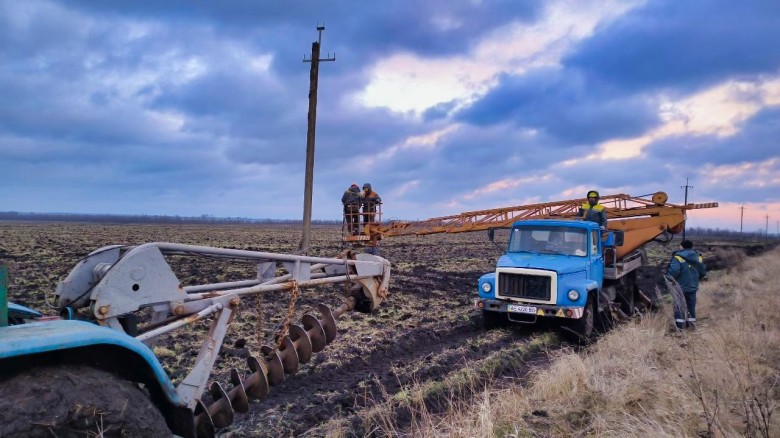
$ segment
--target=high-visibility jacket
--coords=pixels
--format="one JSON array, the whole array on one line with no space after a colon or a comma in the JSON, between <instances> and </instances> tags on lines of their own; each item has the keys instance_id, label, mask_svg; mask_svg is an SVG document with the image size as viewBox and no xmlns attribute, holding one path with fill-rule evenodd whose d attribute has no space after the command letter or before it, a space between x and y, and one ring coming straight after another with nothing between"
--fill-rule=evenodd
<instances>
[{"instance_id":1,"label":"high-visibility jacket","mask_svg":"<svg viewBox=\"0 0 780 438\"><path fill-rule=\"evenodd\" d=\"M582 217L586 220L598 223L602 227L606 227L607 221L607 217L605 208L603 205L599 204L592 206L588 203L584 203L580 208L577 215L578 217Z\"/></svg>"},{"instance_id":2,"label":"high-visibility jacket","mask_svg":"<svg viewBox=\"0 0 780 438\"><path fill-rule=\"evenodd\" d=\"M706 275L706 268L703 262L702 256L692 249L685 249L674 253L667 269L667 275L675 278L680 285L683 291L689 293L697 291L699 286L699 280Z\"/></svg>"},{"instance_id":3,"label":"high-visibility jacket","mask_svg":"<svg viewBox=\"0 0 780 438\"><path fill-rule=\"evenodd\" d=\"M363 212L376 212L376 205L382 202L381 197L377 193L372 190L362 192L361 202L363 208Z\"/></svg>"}]
</instances>

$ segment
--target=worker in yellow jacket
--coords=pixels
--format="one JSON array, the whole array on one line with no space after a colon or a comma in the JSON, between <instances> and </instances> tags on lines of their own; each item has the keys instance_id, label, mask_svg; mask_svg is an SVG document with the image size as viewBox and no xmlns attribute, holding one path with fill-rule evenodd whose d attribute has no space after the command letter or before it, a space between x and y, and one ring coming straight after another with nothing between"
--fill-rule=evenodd
<instances>
[{"instance_id":1,"label":"worker in yellow jacket","mask_svg":"<svg viewBox=\"0 0 780 438\"><path fill-rule=\"evenodd\" d=\"M607 216L605 207L598 203L600 197L598 191L592 190L587 193L587 203L582 204L576 216L585 220L595 222L599 224L601 230L605 230L607 223Z\"/></svg>"}]
</instances>

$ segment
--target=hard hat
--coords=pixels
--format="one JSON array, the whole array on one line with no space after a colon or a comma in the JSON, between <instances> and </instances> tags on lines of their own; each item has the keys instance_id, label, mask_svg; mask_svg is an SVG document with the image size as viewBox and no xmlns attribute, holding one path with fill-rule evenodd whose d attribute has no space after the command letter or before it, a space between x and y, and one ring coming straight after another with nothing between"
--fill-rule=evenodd
<instances>
[{"instance_id":1,"label":"hard hat","mask_svg":"<svg viewBox=\"0 0 780 438\"><path fill-rule=\"evenodd\" d=\"M587 193L587 197L590 198L592 197L599 198L599 194L597 191L593 190L592 190Z\"/></svg>"}]
</instances>

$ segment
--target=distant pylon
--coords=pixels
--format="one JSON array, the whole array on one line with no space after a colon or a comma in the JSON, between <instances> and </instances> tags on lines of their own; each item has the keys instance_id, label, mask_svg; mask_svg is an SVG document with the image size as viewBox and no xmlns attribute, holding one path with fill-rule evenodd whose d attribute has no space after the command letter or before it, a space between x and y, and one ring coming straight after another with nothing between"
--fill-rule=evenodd
<instances>
[{"instance_id":1,"label":"distant pylon","mask_svg":"<svg viewBox=\"0 0 780 438\"><path fill-rule=\"evenodd\" d=\"M744 213L745 207L743 206L740 207L741 212L740 221L740 239L744 238L743 237L743 223Z\"/></svg>"},{"instance_id":2,"label":"distant pylon","mask_svg":"<svg viewBox=\"0 0 780 438\"><path fill-rule=\"evenodd\" d=\"M684 200L684 205L688 205L688 188L694 188L688 184L688 178L686 178L686 184L685 186L681 186L682 189L683 187L685 191ZM686 232L687 224L683 222L683 232L682 239L685 240L686 238Z\"/></svg>"}]
</instances>

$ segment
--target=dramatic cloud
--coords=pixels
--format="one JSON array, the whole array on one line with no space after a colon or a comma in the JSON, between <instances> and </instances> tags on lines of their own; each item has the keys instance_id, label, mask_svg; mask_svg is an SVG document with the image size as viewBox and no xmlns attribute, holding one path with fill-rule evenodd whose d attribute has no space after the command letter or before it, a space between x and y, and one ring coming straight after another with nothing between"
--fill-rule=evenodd
<instances>
[{"instance_id":1,"label":"dramatic cloud","mask_svg":"<svg viewBox=\"0 0 780 438\"><path fill-rule=\"evenodd\" d=\"M314 218L339 219L341 193L351 183L371 182L384 199L387 218L423 218L471 210L581 197L586 190L643 195L664 189L674 202L683 202L680 187L689 178L696 202L748 203L756 215L780 211L780 159L776 139L780 137L780 11L779 2L597 0L369 2L340 1L322 2L192 1L0 0L0 152L2 159L0 210L301 218L310 64L303 62L318 36L315 25L325 23L321 57L336 55L336 61L320 64L317 117ZM733 226L733 207L701 216L700 225Z\"/></svg>"},{"instance_id":2,"label":"dramatic cloud","mask_svg":"<svg viewBox=\"0 0 780 438\"><path fill-rule=\"evenodd\" d=\"M755 0L747 2L736 2L729 0L688 1L663 0L649 2L607 25L564 59L564 65L582 70L595 82L604 82L629 90L645 90L669 87L688 91L703 88L722 81L726 78L748 75L758 76L775 72L780 68L780 54L778 18L780 14L780 3L774 0Z\"/></svg>"},{"instance_id":3,"label":"dramatic cloud","mask_svg":"<svg viewBox=\"0 0 780 438\"><path fill-rule=\"evenodd\" d=\"M496 86L474 105L463 111L459 118L463 121L479 125L509 122L520 128L541 130L567 144L592 144L612 138L634 136L643 132L658 123L658 114L653 101L643 96L628 96L588 85L576 72L567 72L556 69L540 69L518 76L501 78Z\"/></svg>"}]
</instances>

